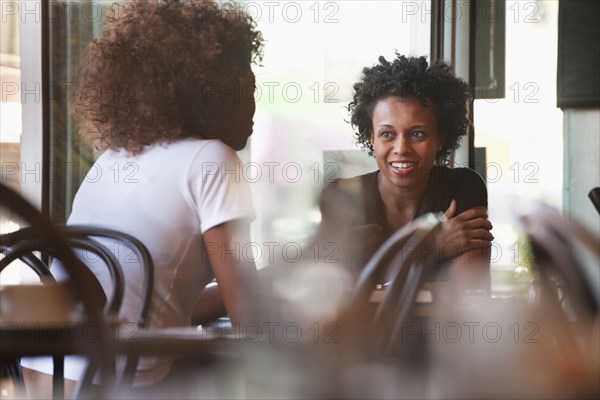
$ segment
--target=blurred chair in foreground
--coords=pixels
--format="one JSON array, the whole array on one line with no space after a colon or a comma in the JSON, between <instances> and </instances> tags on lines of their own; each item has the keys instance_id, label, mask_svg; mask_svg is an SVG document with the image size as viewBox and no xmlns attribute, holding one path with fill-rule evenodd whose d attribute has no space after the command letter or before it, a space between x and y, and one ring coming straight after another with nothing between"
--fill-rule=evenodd
<instances>
[{"instance_id":1,"label":"blurred chair in foreground","mask_svg":"<svg viewBox=\"0 0 600 400\"><path fill-rule=\"evenodd\" d=\"M119 312L124 299L125 285L125 274L120 261L115 253L119 254L119 246L128 250L128 259L141 267L142 281L142 294L138 314L134 321L135 329L147 327L153 288L154 273L152 260L149 251L139 240L129 235L114 230L92 226L65 226L56 228L64 238L64 244L74 251L81 261L99 260L110 274L111 286L108 293L99 293L95 295L105 303L104 312L107 319L115 328L119 329ZM55 243L42 236L32 228L28 227L6 235L3 241L3 258L0 262L0 272L15 259L20 259L28 264L43 278L55 281L45 261L55 259L61 260L61 254L67 254L68 248L62 249ZM132 386L137 364L138 355L130 354L119 377L119 385L123 388ZM77 398L88 390L99 367L98 360L90 359L90 363L79 383L76 395ZM64 384L62 380L62 357L54 357L54 377L57 390ZM100 284L90 272L87 288L93 291L103 290ZM97 239L105 239L104 243Z\"/></svg>"},{"instance_id":2,"label":"blurred chair in foreground","mask_svg":"<svg viewBox=\"0 0 600 400\"><path fill-rule=\"evenodd\" d=\"M339 355L340 389L339 396L413 398L596 398L599 394L599 313L600 241L580 226L546 206L525 209L521 217L524 231L532 244L540 290L535 303L519 298L501 299L456 292L441 301L435 300L424 307L415 306L415 293L433 271L426 266L406 270L414 260L410 255L422 242L424 247L437 226L434 221L418 229L414 226L397 232L372 259L362 273L346 322L342 318L343 349ZM369 295L377 281L370 277L380 268L400 272L392 275L383 299L377 306L367 306ZM596 262L585 262L579 253L585 249L591 253ZM394 284L401 289L399 293L393 289ZM420 312L416 319L408 317ZM415 353L413 347L422 349Z\"/></svg>"},{"instance_id":3,"label":"blurred chair in foreground","mask_svg":"<svg viewBox=\"0 0 600 400\"><path fill-rule=\"evenodd\" d=\"M475 399L490 398L564 398L577 399L598 398L600 369L598 350L599 280L600 241L575 222L564 217L556 210L544 204L523 204L519 215L523 230L531 246L534 258L533 269L534 277L529 298L473 298L465 296L453 300L451 305L429 321L426 328L438 335L429 337L430 353L426 397L467 398ZM583 253L589 253L593 262L584 260Z\"/></svg>"},{"instance_id":4,"label":"blurred chair in foreground","mask_svg":"<svg viewBox=\"0 0 600 400\"><path fill-rule=\"evenodd\" d=\"M402 326L407 320L413 307L418 291L426 280L432 276L433 256L432 245L444 219L443 215L430 213L418 218L396 232L381 245L362 271L358 279L354 293L342 318L342 329L347 331L342 333L366 343L351 343L358 348L370 348L374 355L389 356L398 345ZM385 277L387 288L382 299L375 308L370 300L380 277Z\"/></svg>"},{"instance_id":5,"label":"blurred chair in foreground","mask_svg":"<svg viewBox=\"0 0 600 400\"><path fill-rule=\"evenodd\" d=\"M74 254L61 233L38 211L18 194L4 185L0 183L0 205L29 225L27 229L46 243L46 247L55 249L53 254L62 262L69 278L64 284L55 284L49 276L46 268L47 264L43 259L35 260L31 251L25 249L33 246L25 240L22 244L13 242L18 233L9 233L0 236L0 244L3 254L10 253L9 257L13 259L22 257L26 264L43 277L46 285L34 287L19 287L3 288L3 307L1 332L4 339L15 338L15 343L9 343L0 354L0 362L10 364L21 355L44 355L61 356L70 352L82 352L97 360L100 366L103 382L109 384L114 380L113 354L110 341L111 337L108 326L102 314L102 302L98 295L101 288L90 275L89 271ZM65 338L63 334L73 334L72 329L66 325L60 330L61 322L66 324L70 317L64 308L58 322L47 321L61 338L51 343L41 343L40 323L46 318L52 318L56 315L44 315L40 313L59 304L43 304L49 297L55 298L80 300L83 306L76 323L93 325L99 332L98 340L90 341ZM61 385L57 385L54 393L54 397L62 397ZM60 377L56 376L55 383L60 382ZM31 354L33 346L36 353ZM3 264L8 263L3 257ZM42 328L46 334L48 329Z\"/></svg>"},{"instance_id":6,"label":"blurred chair in foreground","mask_svg":"<svg viewBox=\"0 0 600 400\"><path fill-rule=\"evenodd\" d=\"M521 214L520 219L524 229L532 246L539 286L538 300L547 306L556 320L560 321L563 328L561 332L556 332L556 338L566 358L575 357L575 359L587 358L591 355L587 346L580 346L580 340L583 335L585 345L598 338L592 338L593 325L598 319L600 307L600 293L598 287L600 283L600 239L595 237L582 226L571 220L562 216L556 209L538 202ZM583 257L584 253L590 254L590 258Z\"/></svg>"}]
</instances>

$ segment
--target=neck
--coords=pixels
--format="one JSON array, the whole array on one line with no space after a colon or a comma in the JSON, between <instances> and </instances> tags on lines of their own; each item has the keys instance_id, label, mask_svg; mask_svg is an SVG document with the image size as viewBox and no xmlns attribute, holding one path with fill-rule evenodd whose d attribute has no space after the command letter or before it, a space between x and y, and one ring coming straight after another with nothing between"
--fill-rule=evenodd
<instances>
[{"instance_id":1,"label":"neck","mask_svg":"<svg viewBox=\"0 0 600 400\"><path fill-rule=\"evenodd\" d=\"M382 173L378 173L377 180L378 188L383 202L387 210L412 218L416 211L426 188L427 182L414 187L402 188L390 185L385 179Z\"/></svg>"}]
</instances>

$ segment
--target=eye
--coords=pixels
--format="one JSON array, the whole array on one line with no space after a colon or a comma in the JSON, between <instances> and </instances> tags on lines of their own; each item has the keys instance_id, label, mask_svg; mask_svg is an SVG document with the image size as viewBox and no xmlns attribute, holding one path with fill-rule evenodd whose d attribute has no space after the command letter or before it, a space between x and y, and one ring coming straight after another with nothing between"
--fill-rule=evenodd
<instances>
[{"instance_id":1,"label":"eye","mask_svg":"<svg viewBox=\"0 0 600 400\"><path fill-rule=\"evenodd\" d=\"M380 133L380 137L384 138L385 139L393 138L395 136L393 132L389 131L383 131L381 132Z\"/></svg>"},{"instance_id":2,"label":"eye","mask_svg":"<svg viewBox=\"0 0 600 400\"><path fill-rule=\"evenodd\" d=\"M424 132L420 131L413 131L411 134L411 136L417 139L422 139L427 135Z\"/></svg>"}]
</instances>

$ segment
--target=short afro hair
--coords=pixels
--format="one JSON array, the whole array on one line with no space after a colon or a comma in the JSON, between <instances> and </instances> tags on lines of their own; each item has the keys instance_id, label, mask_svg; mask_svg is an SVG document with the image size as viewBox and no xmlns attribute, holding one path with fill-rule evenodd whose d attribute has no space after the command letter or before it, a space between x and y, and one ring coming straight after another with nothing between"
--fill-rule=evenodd
<instances>
[{"instance_id":1,"label":"short afro hair","mask_svg":"<svg viewBox=\"0 0 600 400\"><path fill-rule=\"evenodd\" d=\"M419 100L423 106L433 106L437 116L439 129L438 134L443 141L443 146L436 154L436 160L439 164L447 163L450 152L458 147L459 138L467 133L471 125L469 112L471 99L470 88L464 81L456 76L450 66L443 62L436 62L428 65L426 57L406 57L397 53L395 58L391 63L382 56L379 57L379 64L363 69L360 81L354 84L354 93L353 100L348 107L351 117L350 122L355 132L357 143L373 154L373 147L370 140L372 131L372 115L377 102L391 96L403 99L412 98Z\"/></svg>"},{"instance_id":2,"label":"short afro hair","mask_svg":"<svg viewBox=\"0 0 600 400\"><path fill-rule=\"evenodd\" d=\"M80 66L73 107L75 116L81 124L81 135L100 150L109 149L118 150L123 149L132 154L140 153L147 145L163 142L170 142L187 137L219 138L219 124L228 119L233 106L227 105L223 97L242 97L241 101L254 101L252 94L254 88L241 87L241 78L250 72L251 62L261 62L263 39L253 20L239 5L205 0L133 0L125 5L124 12L107 20L104 31L88 45ZM234 96L230 95L233 89L239 91Z\"/></svg>"}]
</instances>

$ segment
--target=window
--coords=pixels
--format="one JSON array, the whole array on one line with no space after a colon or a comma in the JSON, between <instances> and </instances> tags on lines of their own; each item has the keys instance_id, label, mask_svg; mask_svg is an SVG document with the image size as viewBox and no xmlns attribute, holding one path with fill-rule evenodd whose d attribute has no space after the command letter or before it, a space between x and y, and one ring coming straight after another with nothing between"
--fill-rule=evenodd
<instances>
[{"instance_id":1,"label":"window","mask_svg":"<svg viewBox=\"0 0 600 400\"><path fill-rule=\"evenodd\" d=\"M19 171L20 167L20 145L22 128L21 123L21 80L19 38L19 14L15 8L14 12L2 12L2 23L0 27L0 93L1 97L0 106L0 157L2 164L2 183L6 184L15 190L20 191L21 183ZM6 9L7 4L1 6Z\"/></svg>"},{"instance_id":2,"label":"window","mask_svg":"<svg viewBox=\"0 0 600 400\"><path fill-rule=\"evenodd\" d=\"M558 2L550 0L531 2L506 1L506 81L503 99L477 99L474 105L475 145L486 149L486 174L489 199L489 214L494 226L493 234L495 238L492 254L493 290L498 294L508 294L529 284L528 266L532 261L528 245L521 236L515 216L528 198L542 200L559 209L562 207L562 182L563 160L562 131L562 111L556 107L556 77L558 10Z\"/></svg>"},{"instance_id":3,"label":"window","mask_svg":"<svg viewBox=\"0 0 600 400\"><path fill-rule=\"evenodd\" d=\"M244 158L251 163L241 174L253 184L254 201L259 217L254 226L253 236L259 243L274 242L283 246L289 242L297 250L313 233L320 219L317 204L318 196L324 185L333 178L354 175L376 169L374 160L356 146L346 107L351 99L353 83L358 79L363 67L374 65L381 54L390 60L396 51L408 55L428 55L430 48L430 16L425 13L410 12L416 3L405 1L357 1L305 2L282 1L278 2L247 2L241 3L255 18L266 40L263 67L255 68L257 83L257 110L249 154ZM257 257L259 266L269 262L265 257Z\"/></svg>"}]
</instances>

